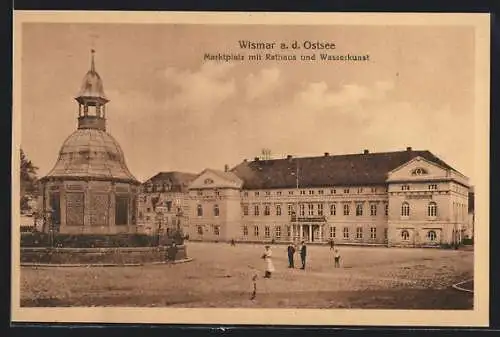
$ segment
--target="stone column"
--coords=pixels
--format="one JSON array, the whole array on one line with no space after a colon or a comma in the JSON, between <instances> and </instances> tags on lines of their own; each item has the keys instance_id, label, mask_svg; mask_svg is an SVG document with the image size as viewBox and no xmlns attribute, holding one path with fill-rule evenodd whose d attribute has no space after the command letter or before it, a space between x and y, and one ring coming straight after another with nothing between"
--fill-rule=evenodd
<instances>
[{"instance_id":1,"label":"stone column","mask_svg":"<svg viewBox=\"0 0 500 337\"><path fill-rule=\"evenodd\" d=\"M303 238L303 225L301 224L299 225L300 229L299 236L299 241L302 242Z\"/></svg>"},{"instance_id":2,"label":"stone column","mask_svg":"<svg viewBox=\"0 0 500 337\"><path fill-rule=\"evenodd\" d=\"M319 225L319 242L323 242L323 226L321 225Z\"/></svg>"},{"instance_id":3,"label":"stone column","mask_svg":"<svg viewBox=\"0 0 500 337\"><path fill-rule=\"evenodd\" d=\"M291 226L290 239L293 243L294 240L294 226L293 224L289 225Z\"/></svg>"},{"instance_id":4,"label":"stone column","mask_svg":"<svg viewBox=\"0 0 500 337\"><path fill-rule=\"evenodd\" d=\"M309 242L312 242L312 226L310 223L309 228Z\"/></svg>"}]
</instances>

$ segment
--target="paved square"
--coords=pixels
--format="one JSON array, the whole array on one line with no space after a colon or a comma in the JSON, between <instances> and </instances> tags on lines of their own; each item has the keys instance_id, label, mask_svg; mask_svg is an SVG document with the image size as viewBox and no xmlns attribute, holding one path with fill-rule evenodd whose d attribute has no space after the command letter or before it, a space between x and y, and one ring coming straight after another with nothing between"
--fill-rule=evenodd
<instances>
[{"instance_id":1,"label":"paved square","mask_svg":"<svg viewBox=\"0 0 500 337\"><path fill-rule=\"evenodd\" d=\"M387 309L473 309L473 294L452 289L452 284L473 278L473 251L432 249L338 246L342 256L342 267L335 269L333 265L333 253L328 246L309 246L306 271L298 269L300 258L296 255L296 269L289 269L285 245L273 245L273 259L276 270L271 279L263 279L265 264L261 257L265 246L256 244L240 244L188 242L188 254L195 261L174 265L151 265L139 267L62 267L40 268L23 267L21 271L21 306L118 306L223 307L310 308L364 308ZM256 300L249 300L253 287L252 276L258 274Z\"/></svg>"}]
</instances>

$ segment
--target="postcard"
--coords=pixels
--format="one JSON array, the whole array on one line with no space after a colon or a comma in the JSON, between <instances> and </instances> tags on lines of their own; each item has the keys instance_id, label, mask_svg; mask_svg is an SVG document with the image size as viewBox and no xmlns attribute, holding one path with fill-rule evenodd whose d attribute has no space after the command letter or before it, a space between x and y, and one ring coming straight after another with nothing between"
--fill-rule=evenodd
<instances>
[{"instance_id":1,"label":"postcard","mask_svg":"<svg viewBox=\"0 0 500 337\"><path fill-rule=\"evenodd\" d=\"M14 73L12 199L12 322L54 322L277 325L488 326L489 312L489 32L489 14L128 12L18 11L14 13Z\"/></svg>"}]
</instances>

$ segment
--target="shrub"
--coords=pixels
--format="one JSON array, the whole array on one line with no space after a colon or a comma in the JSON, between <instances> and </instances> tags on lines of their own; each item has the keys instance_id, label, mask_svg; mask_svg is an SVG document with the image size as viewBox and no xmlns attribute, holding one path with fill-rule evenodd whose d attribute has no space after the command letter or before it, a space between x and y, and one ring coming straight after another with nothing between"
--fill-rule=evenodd
<instances>
[{"instance_id":1,"label":"shrub","mask_svg":"<svg viewBox=\"0 0 500 337\"><path fill-rule=\"evenodd\" d=\"M473 239L474 238L464 238L462 241L463 245L472 245L474 244Z\"/></svg>"},{"instance_id":2,"label":"shrub","mask_svg":"<svg viewBox=\"0 0 500 337\"><path fill-rule=\"evenodd\" d=\"M53 247L72 248L101 248L124 247L148 247L156 245L155 237L145 234L116 234L112 235L88 234L71 234L53 233ZM21 233L21 247L47 247L51 246L51 238L48 233L35 232L31 233Z\"/></svg>"}]
</instances>

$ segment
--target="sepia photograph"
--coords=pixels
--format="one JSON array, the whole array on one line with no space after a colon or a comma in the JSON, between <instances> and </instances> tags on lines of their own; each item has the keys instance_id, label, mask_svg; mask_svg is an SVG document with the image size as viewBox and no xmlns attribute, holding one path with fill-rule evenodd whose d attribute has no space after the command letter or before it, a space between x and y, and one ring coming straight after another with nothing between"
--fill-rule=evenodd
<instances>
[{"instance_id":1,"label":"sepia photograph","mask_svg":"<svg viewBox=\"0 0 500 337\"><path fill-rule=\"evenodd\" d=\"M331 325L347 324L485 326L488 322L488 293L489 15L480 14L337 14L73 12L21 12L14 12L14 71L12 237L12 319L18 321Z\"/></svg>"}]
</instances>

